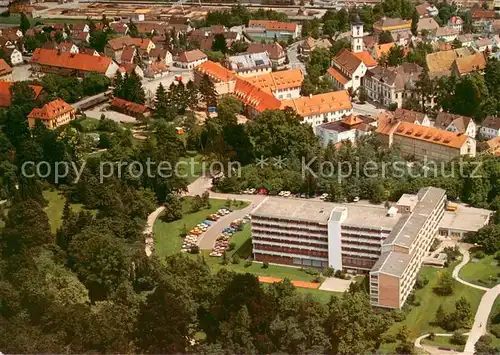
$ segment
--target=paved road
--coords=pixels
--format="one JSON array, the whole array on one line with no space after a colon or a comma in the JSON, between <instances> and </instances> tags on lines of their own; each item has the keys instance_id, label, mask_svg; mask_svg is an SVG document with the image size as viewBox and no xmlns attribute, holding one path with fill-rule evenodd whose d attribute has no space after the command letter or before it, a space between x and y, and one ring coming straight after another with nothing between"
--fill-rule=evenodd
<instances>
[{"instance_id":1,"label":"paved road","mask_svg":"<svg viewBox=\"0 0 500 355\"><path fill-rule=\"evenodd\" d=\"M143 232L145 236L145 252L148 257L152 254L152 250L154 249L154 245L153 230L154 224L159 215L162 213L165 208L166 207L162 206L158 208L148 216L147 223L145 228Z\"/></svg>"},{"instance_id":2,"label":"paved road","mask_svg":"<svg viewBox=\"0 0 500 355\"><path fill-rule=\"evenodd\" d=\"M362 104L352 103L353 107L353 110L355 114L371 116L375 116L379 114L381 112L385 111L385 109L381 109L367 102L368 103Z\"/></svg>"},{"instance_id":3,"label":"paved road","mask_svg":"<svg viewBox=\"0 0 500 355\"><path fill-rule=\"evenodd\" d=\"M305 76L306 74L306 68L304 64L298 58L298 46L304 41L298 41L289 46L286 50L289 61L289 64L290 68L300 68L304 74Z\"/></svg>"}]
</instances>

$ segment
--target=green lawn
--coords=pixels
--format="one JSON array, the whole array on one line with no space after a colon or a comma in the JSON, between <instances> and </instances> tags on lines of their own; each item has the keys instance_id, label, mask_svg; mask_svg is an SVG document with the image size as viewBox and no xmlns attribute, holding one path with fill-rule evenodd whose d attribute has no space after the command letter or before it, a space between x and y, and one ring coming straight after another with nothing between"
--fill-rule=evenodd
<instances>
[{"instance_id":1,"label":"green lawn","mask_svg":"<svg viewBox=\"0 0 500 355\"><path fill-rule=\"evenodd\" d=\"M187 182L190 183L194 181L201 176L202 170L202 164L201 166L203 155L197 154L193 156L180 157L180 161L183 164L179 166L181 174L185 175Z\"/></svg>"},{"instance_id":2,"label":"green lawn","mask_svg":"<svg viewBox=\"0 0 500 355\"><path fill-rule=\"evenodd\" d=\"M441 304L447 313L454 310L455 302L463 296L470 302L473 314L475 314L481 298L484 292L462 284L454 279L454 291L453 295L445 297L438 296L432 290L437 284L439 273L447 271L451 273L454 264L447 269L440 269L429 267L422 267L420 274L428 278L429 283L422 289L416 291L416 296L422 305L415 307L414 305L404 321L396 323L389 329L388 334L396 334L399 329L405 324L410 330L410 338L414 339L425 333L432 332L439 333L448 332L431 323L434 321L436 311ZM383 346L393 347L395 344L386 344ZM388 348L384 348L383 351L392 351Z\"/></svg>"},{"instance_id":3,"label":"green lawn","mask_svg":"<svg viewBox=\"0 0 500 355\"><path fill-rule=\"evenodd\" d=\"M493 320L493 318L500 314L500 296L498 296L495 301L490 314L489 319L488 326L490 325ZM491 334L492 340L492 345L497 348L500 348L500 338L496 338L493 334Z\"/></svg>"},{"instance_id":4,"label":"green lawn","mask_svg":"<svg viewBox=\"0 0 500 355\"><path fill-rule=\"evenodd\" d=\"M319 301L320 303L327 304L330 300L332 296L337 297L338 297L342 295L342 293L326 291L317 289L296 288L297 292L301 294L307 295L308 294Z\"/></svg>"},{"instance_id":5,"label":"green lawn","mask_svg":"<svg viewBox=\"0 0 500 355\"><path fill-rule=\"evenodd\" d=\"M437 347L451 349L461 352L463 351L465 346L463 345L458 345L451 343L451 337L448 337L436 336L434 340L432 341L428 339L427 338L422 341L423 344L431 345Z\"/></svg>"},{"instance_id":6,"label":"green lawn","mask_svg":"<svg viewBox=\"0 0 500 355\"><path fill-rule=\"evenodd\" d=\"M204 220L205 220L208 215L214 213L225 205L225 200L211 199L211 209L205 209L195 213L189 213L191 206L191 197L185 197L182 202L184 215L182 219L172 222L167 223L158 218L154 224L153 231L155 238L155 248L157 255L161 258L180 252L183 238L179 237L186 227L187 231L191 229ZM243 203L239 205L232 205L231 208L236 209L240 209L246 207L248 203Z\"/></svg>"},{"instance_id":7,"label":"green lawn","mask_svg":"<svg viewBox=\"0 0 500 355\"><path fill-rule=\"evenodd\" d=\"M65 198L59 191L55 190L45 190L43 193L44 198L47 200L48 204L45 210L49 220L51 227L52 232L55 233L62 223L62 215L64 207L65 202ZM73 211L77 212L83 209L83 204L72 204L71 206ZM91 210L90 212L94 213L96 212Z\"/></svg>"},{"instance_id":8,"label":"green lawn","mask_svg":"<svg viewBox=\"0 0 500 355\"><path fill-rule=\"evenodd\" d=\"M500 271L500 267L497 262L494 258L495 255L487 255L483 258L475 261L471 261L461 269L460 273L460 277L465 280L472 283L485 287L492 287L500 282L499 277Z\"/></svg>"}]
</instances>

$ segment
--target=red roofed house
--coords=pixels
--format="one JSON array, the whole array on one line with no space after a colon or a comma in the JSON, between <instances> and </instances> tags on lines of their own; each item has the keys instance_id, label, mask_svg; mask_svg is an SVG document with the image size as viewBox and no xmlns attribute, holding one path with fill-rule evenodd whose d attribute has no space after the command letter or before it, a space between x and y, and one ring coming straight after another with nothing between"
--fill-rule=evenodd
<instances>
[{"instance_id":1,"label":"red roofed house","mask_svg":"<svg viewBox=\"0 0 500 355\"><path fill-rule=\"evenodd\" d=\"M115 76L116 72L119 68L117 64L109 57L97 56L85 54L76 54L64 52L58 52L58 50L37 48L34 52L31 60L32 70L36 72L53 73L62 75L83 77L92 72L103 74L110 78Z\"/></svg>"},{"instance_id":2,"label":"red roofed house","mask_svg":"<svg viewBox=\"0 0 500 355\"><path fill-rule=\"evenodd\" d=\"M212 83L213 83L218 95L226 94L234 92L236 80L235 72L228 69L222 66L221 64L210 61L206 61L199 65L194 68L194 81L196 84L200 84L206 74Z\"/></svg>"},{"instance_id":3,"label":"red roofed house","mask_svg":"<svg viewBox=\"0 0 500 355\"><path fill-rule=\"evenodd\" d=\"M332 82L335 88L339 90L346 90L351 87L355 92L361 85L361 79L366 73L368 69L364 62L353 53L346 49L342 49L332 60L331 65L327 72L327 76Z\"/></svg>"},{"instance_id":4,"label":"red roofed house","mask_svg":"<svg viewBox=\"0 0 500 355\"><path fill-rule=\"evenodd\" d=\"M208 59L207 55L199 49L189 51L185 51L179 55L178 59L174 62L176 66L183 68L191 69L207 61Z\"/></svg>"},{"instance_id":5,"label":"red roofed house","mask_svg":"<svg viewBox=\"0 0 500 355\"><path fill-rule=\"evenodd\" d=\"M57 99L46 104L42 107L33 109L28 115L28 123L30 128L33 128L38 120L45 124L46 127L50 129L54 129L66 124L75 119L76 115L76 109L61 99Z\"/></svg>"},{"instance_id":6,"label":"red roofed house","mask_svg":"<svg viewBox=\"0 0 500 355\"><path fill-rule=\"evenodd\" d=\"M0 81L13 81L12 76L12 69L9 65L4 59L0 59Z\"/></svg>"},{"instance_id":7,"label":"red roofed house","mask_svg":"<svg viewBox=\"0 0 500 355\"><path fill-rule=\"evenodd\" d=\"M155 44L149 39L145 38L133 38L129 36L121 36L123 37L116 38L109 40L104 49L105 55L112 58L117 61L119 61L121 57L123 51L125 47L134 46L138 48L138 49L148 53L155 48Z\"/></svg>"},{"instance_id":8,"label":"red roofed house","mask_svg":"<svg viewBox=\"0 0 500 355\"><path fill-rule=\"evenodd\" d=\"M245 30L246 34L250 37L255 38L264 38L273 39L276 37L279 39L293 38L294 39L300 36L301 30L301 26L295 23L283 22L267 20L250 20L248 26Z\"/></svg>"},{"instance_id":9,"label":"red roofed house","mask_svg":"<svg viewBox=\"0 0 500 355\"><path fill-rule=\"evenodd\" d=\"M0 107L10 107L11 105L12 97L11 88L13 84L12 82L2 81L0 81ZM37 100L41 93L43 89L43 87L34 85L30 85L34 92L34 99Z\"/></svg>"},{"instance_id":10,"label":"red roofed house","mask_svg":"<svg viewBox=\"0 0 500 355\"><path fill-rule=\"evenodd\" d=\"M248 46L247 53L254 53L267 52L272 63L274 68L283 65L286 60L286 54L283 48L279 43L265 44L253 43Z\"/></svg>"},{"instance_id":11,"label":"red roofed house","mask_svg":"<svg viewBox=\"0 0 500 355\"><path fill-rule=\"evenodd\" d=\"M143 118L145 116L149 115L149 110L147 106L124 100L120 98L114 97L110 104L111 109L139 119Z\"/></svg>"},{"instance_id":12,"label":"red roofed house","mask_svg":"<svg viewBox=\"0 0 500 355\"><path fill-rule=\"evenodd\" d=\"M164 61L160 60L161 61L154 61L150 63L144 71L144 76L150 78L159 78L167 74L168 74L169 70L168 67Z\"/></svg>"}]
</instances>

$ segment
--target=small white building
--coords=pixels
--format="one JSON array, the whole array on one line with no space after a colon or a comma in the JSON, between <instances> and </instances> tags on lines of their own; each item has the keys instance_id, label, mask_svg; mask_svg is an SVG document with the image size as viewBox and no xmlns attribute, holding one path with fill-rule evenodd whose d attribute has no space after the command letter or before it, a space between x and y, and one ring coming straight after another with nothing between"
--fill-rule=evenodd
<instances>
[{"instance_id":1,"label":"small white building","mask_svg":"<svg viewBox=\"0 0 500 355\"><path fill-rule=\"evenodd\" d=\"M487 139L492 139L497 137L500 136L500 118L493 116L489 116L482 122L481 126L480 131L479 131L482 136Z\"/></svg>"},{"instance_id":2,"label":"small white building","mask_svg":"<svg viewBox=\"0 0 500 355\"><path fill-rule=\"evenodd\" d=\"M192 69L197 66L207 61L208 59L207 55L199 49L188 51L183 52L173 64L177 66L183 68Z\"/></svg>"},{"instance_id":3,"label":"small white building","mask_svg":"<svg viewBox=\"0 0 500 355\"><path fill-rule=\"evenodd\" d=\"M23 64L23 60L22 53L18 50L14 48L5 48L4 51L7 56L9 56L11 65L14 66L18 65Z\"/></svg>"},{"instance_id":4,"label":"small white building","mask_svg":"<svg viewBox=\"0 0 500 355\"><path fill-rule=\"evenodd\" d=\"M367 116L357 116L351 115L339 121L324 123L316 127L316 134L320 139L323 145L326 146L329 144L336 144L343 141L350 141L353 143L360 137L367 134L371 134L375 129L377 125L377 121Z\"/></svg>"},{"instance_id":5,"label":"small white building","mask_svg":"<svg viewBox=\"0 0 500 355\"><path fill-rule=\"evenodd\" d=\"M458 32L455 28L451 27L441 27L429 34L429 39L435 41L453 42L458 36Z\"/></svg>"}]
</instances>

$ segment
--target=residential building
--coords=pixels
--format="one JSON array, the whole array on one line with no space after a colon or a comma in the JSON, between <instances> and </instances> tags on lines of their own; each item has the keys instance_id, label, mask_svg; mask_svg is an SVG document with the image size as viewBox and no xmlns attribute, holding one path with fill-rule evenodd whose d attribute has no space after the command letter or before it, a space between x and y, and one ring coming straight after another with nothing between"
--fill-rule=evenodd
<instances>
[{"instance_id":1,"label":"residential building","mask_svg":"<svg viewBox=\"0 0 500 355\"><path fill-rule=\"evenodd\" d=\"M229 70L218 63L210 61L206 61L199 65L194 68L194 82L199 85L203 79L204 76L207 75L212 83L213 83L218 95L221 95L233 93L235 89L236 80L236 76L234 72Z\"/></svg>"},{"instance_id":2,"label":"residential building","mask_svg":"<svg viewBox=\"0 0 500 355\"><path fill-rule=\"evenodd\" d=\"M88 24L84 22L80 23L75 23L71 25L71 28L72 32L84 32L88 33L90 32L90 28Z\"/></svg>"},{"instance_id":3,"label":"residential building","mask_svg":"<svg viewBox=\"0 0 500 355\"><path fill-rule=\"evenodd\" d=\"M465 206L457 204L453 204L454 209L447 209L445 210L441 221L439 225L439 236L457 238L460 240L466 236L477 232L481 228L488 224L493 213L493 211Z\"/></svg>"},{"instance_id":4,"label":"residential building","mask_svg":"<svg viewBox=\"0 0 500 355\"><path fill-rule=\"evenodd\" d=\"M382 253L370 271L370 301L373 306L398 309L402 307L413 289L418 273L438 231L439 225L444 213L446 198L445 190L432 187L427 187L419 190L415 200L414 196L403 195L397 204L398 211L404 210L403 215L392 229L389 235L383 242L380 249Z\"/></svg>"},{"instance_id":5,"label":"residential building","mask_svg":"<svg viewBox=\"0 0 500 355\"><path fill-rule=\"evenodd\" d=\"M81 31L82 32L73 32L72 37L72 39L75 44L82 45L88 44L90 41L90 33Z\"/></svg>"},{"instance_id":6,"label":"residential building","mask_svg":"<svg viewBox=\"0 0 500 355\"><path fill-rule=\"evenodd\" d=\"M271 92L263 90L242 78L237 76L235 82L234 90L231 95L240 100L245 107L246 115L251 118L255 117L266 110L277 110L281 108L281 102Z\"/></svg>"},{"instance_id":7,"label":"residential building","mask_svg":"<svg viewBox=\"0 0 500 355\"><path fill-rule=\"evenodd\" d=\"M110 108L118 112L140 119L144 117L149 115L149 110L147 106L124 100L120 98L114 97L110 103Z\"/></svg>"},{"instance_id":8,"label":"residential building","mask_svg":"<svg viewBox=\"0 0 500 355\"><path fill-rule=\"evenodd\" d=\"M438 113L435 122L435 127L440 129L458 133L464 134L470 137L475 138L477 134L477 127L473 119L470 117L448 113L443 111Z\"/></svg>"},{"instance_id":9,"label":"residential building","mask_svg":"<svg viewBox=\"0 0 500 355\"><path fill-rule=\"evenodd\" d=\"M430 33L428 37L431 40L435 41L452 42L458 37L458 31L452 27L440 27Z\"/></svg>"},{"instance_id":10,"label":"residential building","mask_svg":"<svg viewBox=\"0 0 500 355\"><path fill-rule=\"evenodd\" d=\"M11 65L14 66L18 65L23 64L23 59L22 54L18 49L14 48L4 48L4 51L5 55L9 57Z\"/></svg>"},{"instance_id":11,"label":"residential building","mask_svg":"<svg viewBox=\"0 0 500 355\"><path fill-rule=\"evenodd\" d=\"M67 124L71 121L75 119L76 115L76 109L72 106L61 99L57 99L46 104L42 107L33 109L28 115L28 123L30 128L35 127L37 121L41 121L48 129L55 129L63 125Z\"/></svg>"},{"instance_id":12,"label":"residential building","mask_svg":"<svg viewBox=\"0 0 500 355\"><path fill-rule=\"evenodd\" d=\"M391 113L392 117L397 120L427 127L431 127L431 122L427 115L423 113L407 109L401 108L397 108L393 113Z\"/></svg>"},{"instance_id":13,"label":"residential building","mask_svg":"<svg viewBox=\"0 0 500 355\"><path fill-rule=\"evenodd\" d=\"M65 52L59 52L56 50L36 48L31 60L32 70L35 72L52 73L69 76L75 76L82 77L87 75L92 72L103 74L109 77L114 77L119 67L112 59L108 57L88 55L86 54L76 54Z\"/></svg>"},{"instance_id":14,"label":"residential building","mask_svg":"<svg viewBox=\"0 0 500 355\"><path fill-rule=\"evenodd\" d=\"M0 107L10 107L11 105L12 99L12 95L11 88L13 84L13 82L4 81L0 81ZM29 86L33 89L34 95L34 100L37 100L42 92L43 91L43 87L35 85L31 85Z\"/></svg>"},{"instance_id":15,"label":"residential building","mask_svg":"<svg viewBox=\"0 0 500 355\"><path fill-rule=\"evenodd\" d=\"M488 116L481 124L480 130L479 131L482 137L486 138L487 139L492 139L497 137L500 136L500 118L493 116Z\"/></svg>"},{"instance_id":16,"label":"residential building","mask_svg":"<svg viewBox=\"0 0 500 355\"><path fill-rule=\"evenodd\" d=\"M485 54L480 52L469 56L456 58L452 66L451 70L452 74L458 77L463 76L469 74L473 72L480 71L482 72L486 67L487 62L486 59Z\"/></svg>"},{"instance_id":17,"label":"residential building","mask_svg":"<svg viewBox=\"0 0 500 355\"><path fill-rule=\"evenodd\" d=\"M373 28L375 33L379 34L381 32L387 31L392 33L404 31L411 29L411 21L404 20L400 18L390 18L384 17L373 24Z\"/></svg>"},{"instance_id":18,"label":"residential building","mask_svg":"<svg viewBox=\"0 0 500 355\"><path fill-rule=\"evenodd\" d=\"M392 47L393 47L397 44L393 42L389 42L391 43L377 44L373 47L373 48L371 52L372 56L377 60L380 60L384 55L388 54Z\"/></svg>"},{"instance_id":19,"label":"residential building","mask_svg":"<svg viewBox=\"0 0 500 355\"><path fill-rule=\"evenodd\" d=\"M452 16L448 21L447 25L448 27L452 27L459 33L461 33L463 29L463 23L464 23L463 19L459 16Z\"/></svg>"},{"instance_id":20,"label":"residential building","mask_svg":"<svg viewBox=\"0 0 500 355\"><path fill-rule=\"evenodd\" d=\"M262 38L275 39L273 38L284 39L292 38L294 39L300 36L301 30L301 26L296 23L273 21L275 20L250 20L248 26L245 31L248 36L252 38Z\"/></svg>"},{"instance_id":21,"label":"residential building","mask_svg":"<svg viewBox=\"0 0 500 355\"><path fill-rule=\"evenodd\" d=\"M238 75L244 77L257 75L265 73L270 73L272 70L272 64L268 53L264 51L265 52L253 53L245 53L232 56L227 58L226 66L231 70L235 71Z\"/></svg>"},{"instance_id":22,"label":"residential building","mask_svg":"<svg viewBox=\"0 0 500 355\"><path fill-rule=\"evenodd\" d=\"M134 62L134 58L139 55L137 50L135 46L126 46L128 47L124 47L121 55L118 61L118 63L123 64L127 63L130 64Z\"/></svg>"},{"instance_id":23,"label":"residential building","mask_svg":"<svg viewBox=\"0 0 500 355\"><path fill-rule=\"evenodd\" d=\"M155 60L157 61L152 61L144 70L144 77L156 79L164 76L168 74L170 72L169 71L168 67L164 61L160 60L161 61Z\"/></svg>"},{"instance_id":24,"label":"residential building","mask_svg":"<svg viewBox=\"0 0 500 355\"><path fill-rule=\"evenodd\" d=\"M479 39L474 42L474 47L480 52L484 52L486 51L491 52L493 49L493 43L491 39L487 38L481 38L483 39Z\"/></svg>"},{"instance_id":25,"label":"residential building","mask_svg":"<svg viewBox=\"0 0 500 355\"><path fill-rule=\"evenodd\" d=\"M300 45L299 43L299 51L300 53L303 57L308 58L310 54L314 49L318 48L323 49L327 49L331 48L332 44L331 43L328 39L319 39L317 40L311 37L307 37Z\"/></svg>"},{"instance_id":26,"label":"residential building","mask_svg":"<svg viewBox=\"0 0 500 355\"><path fill-rule=\"evenodd\" d=\"M435 21L433 17L424 17L419 20L417 28L418 33L421 35L422 31L426 31L428 33L435 31L440 27L439 24Z\"/></svg>"},{"instance_id":27,"label":"residential building","mask_svg":"<svg viewBox=\"0 0 500 355\"><path fill-rule=\"evenodd\" d=\"M497 49L500 48L500 35L497 34L493 36L492 35L491 39L493 46L493 48Z\"/></svg>"},{"instance_id":28,"label":"residential building","mask_svg":"<svg viewBox=\"0 0 500 355\"><path fill-rule=\"evenodd\" d=\"M62 52L75 53L79 53L79 47L74 44L70 42L64 42L58 43L54 41L49 41L51 42L47 42L40 48L49 49L53 49L58 50Z\"/></svg>"},{"instance_id":29,"label":"residential building","mask_svg":"<svg viewBox=\"0 0 500 355\"><path fill-rule=\"evenodd\" d=\"M427 54L426 58L426 62L429 70L429 76L432 78L443 76L449 76L452 71L453 65L457 58L471 56L473 51L468 48L457 48L459 49L454 49Z\"/></svg>"},{"instance_id":30,"label":"residential building","mask_svg":"<svg viewBox=\"0 0 500 355\"><path fill-rule=\"evenodd\" d=\"M258 53L267 52L271 61L273 67L279 67L284 65L286 60L286 53L282 46L278 43L265 44L251 43L247 49L247 53L257 54Z\"/></svg>"},{"instance_id":31,"label":"residential building","mask_svg":"<svg viewBox=\"0 0 500 355\"><path fill-rule=\"evenodd\" d=\"M271 92L277 99L282 100L296 99L300 97L300 91L304 76L301 69L293 69L273 72L265 74L249 77L245 77L245 80L262 90L267 92Z\"/></svg>"},{"instance_id":32,"label":"residential building","mask_svg":"<svg viewBox=\"0 0 500 355\"><path fill-rule=\"evenodd\" d=\"M444 161L446 162L461 156L475 156L476 152L476 141L464 134L456 133L432 127L428 127L395 119L391 115L379 118L377 131L388 146L397 145L402 155L413 157L419 160Z\"/></svg>"},{"instance_id":33,"label":"residential building","mask_svg":"<svg viewBox=\"0 0 500 355\"><path fill-rule=\"evenodd\" d=\"M462 34L464 35L460 35L456 38L461 42L462 46L463 47L472 47L474 43L474 36L471 34Z\"/></svg>"},{"instance_id":34,"label":"residential building","mask_svg":"<svg viewBox=\"0 0 500 355\"><path fill-rule=\"evenodd\" d=\"M361 85L361 81L368 69L365 63L353 53L343 48L332 60L331 66L327 72L327 76L337 90L346 90L351 87L355 92Z\"/></svg>"},{"instance_id":35,"label":"residential building","mask_svg":"<svg viewBox=\"0 0 500 355\"><path fill-rule=\"evenodd\" d=\"M109 26L113 31L115 33L119 35L124 36L128 34L129 30L129 28L127 24L120 22L112 22L114 23L110 23Z\"/></svg>"},{"instance_id":36,"label":"residential building","mask_svg":"<svg viewBox=\"0 0 500 355\"><path fill-rule=\"evenodd\" d=\"M485 142L483 152L499 157L500 155L500 135L496 137L491 139Z\"/></svg>"},{"instance_id":37,"label":"residential building","mask_svg":"<svg viewBox=\"0 0 500 355\"><path fill-rule=\"evenodd\" d=\"M375 130L377 122L372 117L357 115L350 115L342 120L325 123L315 127L316 134L320 139L325 148L329 144L336 144L344 141L348 141L355 143L358 138L367 134L371 134Z\"/></svg>"},{"instance_id":38,"label":"residential building","mask_svg":"<svg viewBox=\"0 0 500 355\"><path fill-rule=\"evenodd\" d=\"M12 69L9 65L5 60L0 58L0 81L11 82L13 81L12 74Z\"/></svg>"},{"instance_id":39,"label":"residential building","mask_svg":"<svg viewBox=\"0 0 500 355\"><path fill-rule=\"evenodd\" d=\"M302 122L307 123L314 127L326 122L338 121L352 114L353 109L350 97L348 92L342 89L341 91L331 92L288 100L281 102L281 109L288 107L290 107L296 111L302 118Z\"/></svg>"},{"instance_id":40,"label":"residential building","mask_svg":"<svg viewBox=\"0 0 500 355\"><path fill-rule=\"evenodd\" d=\"M208 58L205 53L197 49L189 51L185 51L180 54L177 60L174 61L174 65L179 67L188 69L192 69L197 66L208 60Z\"/></svg>"},{"instance_id":41,"label":"residential building","mask_svg":"<svg viewBox=\"0 0 500 355\"><path fill-rule=\"evenodd\" d=\"M119 68L119 71L123 78L126 74L130 75L133 73L139 77L140 78L144 78L144 72L142 68L138 65L133 63L122 63Z\"/></svg>"},{"instance_id":42,"label":"residential building","mask_svg":"<svg viewBox=\"0 0 500 355\"><path fill-rule=\"evenodd\" d=\"M148 53L155 48L155 44L151 40L147 38L133 38L127 35L109 40L104 48L104 52L106 56L112 58L116 61L120 61L121 56L124 49L131 46L137 47L140 50L144 51Z\"/></svg>"},{"instance_id":43,"label":"residential building","mask_svg":"<svg viewBox=\"0 0 500 355\"><path fill-rule=\"evenodd\" d=\"M150 51L149 54L149 61L152 61L151 62L160 60L161 61L168 65L172 64L173 60L172 54L168 50L163 48L156 47Z\"/></svg>"},{"instance_id":44,"label":"residential building","mask_svg":"<svg viewBox=\"0 0 500 355\"><path fill-rule=\"evenodd\" d=\"M427 3L429 2L424 2L423 4L415 6L415 9L419 15L420 18L425 18L434 17L438 15L439 11L434 5Z\"/></svg>"},{"instance_id":45,"label":"residential building","mask_svg":"<svg viewBox=\"0 0 500 355\"><path fill-rule=\"evenodd\" d=\"M81 48L80 50L79 48L79 53L84 54L96 56L100 56L98 52L95 49L91 48Z\"/></svg>"},{"instance_id":46,"label":"residential building","mask_svg":"<svg viewBox=\"0 0 500 355\"><path fill-rule=\"evenodd\" d=\"M402 107L405 98L411 94L419 77L422 72L422 68L414 63L405 63L395 67L388 67L378 66L372 69L369 69L363 79L363 86L369 98L386 106L396 103L398 107Z\"/></svg>"}]
</instances>

